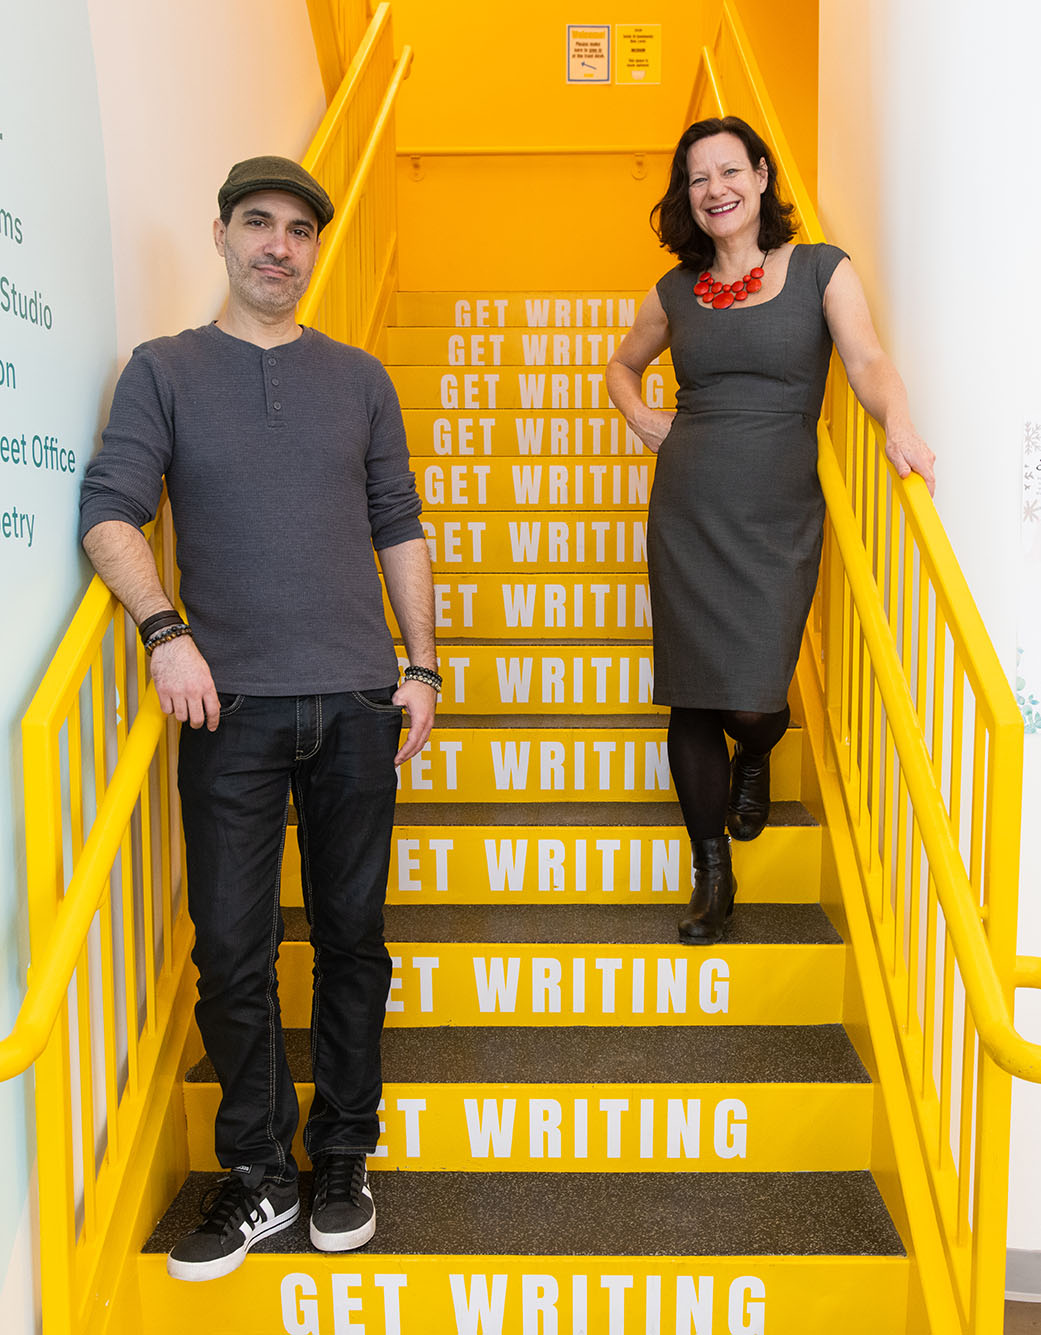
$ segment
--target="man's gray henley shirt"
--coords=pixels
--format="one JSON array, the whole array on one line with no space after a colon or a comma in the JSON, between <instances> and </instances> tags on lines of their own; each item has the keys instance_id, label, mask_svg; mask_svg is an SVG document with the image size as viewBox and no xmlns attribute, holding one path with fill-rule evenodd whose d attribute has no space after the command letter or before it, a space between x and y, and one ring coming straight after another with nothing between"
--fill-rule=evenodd
<instances>
[{"instance_id":1,"label":"man's gray henley shirt","mask_svg":"<svg viewBox=\"0 0 1041 1335\"><path fill-rule=\"evenodd\" d=\"M209 325L138 346L119 380L101 450L86 468L81 501L81 536L100 521L119 520L141 527L153 519L166 477L176 531L182 595L194 636L220 691L264 695L314 694L378 688L397 680L397 667L374 552L423 536L397 396L383 366L372 356L306 328L295 342L265 350Z\"/></svg>"}]
</instances>

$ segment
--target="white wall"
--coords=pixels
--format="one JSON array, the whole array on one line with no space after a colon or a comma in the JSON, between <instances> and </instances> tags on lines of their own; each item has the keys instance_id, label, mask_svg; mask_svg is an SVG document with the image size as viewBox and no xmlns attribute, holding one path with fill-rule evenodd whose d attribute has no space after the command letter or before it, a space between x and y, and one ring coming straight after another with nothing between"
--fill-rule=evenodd
<instances>
[{"instance_id":1,"label":"white wall","mask_svg":"<svg viewBox=\"0 0 1041 1335\"><path fill-rule=\"evenodd\" d=\"M107 167L115 272L118 343L121 364L141 340L200 324L216 316L225 286L223 267L216 261L210 226L217 213L216 192L234 162L266 152L299 158L306 149L326 107L304 0L86 0L93 35Z\"/></svg>"},{"instance_id":2,"label":"white wall","mask_svg":"<svg viewBox=\"0 0 1041 1335\"><path fill-rule=\"evenodd\" d=\"M33 0L32 5L6 6L2 21L6 73L0 87L0 205L22 216L28 241L0 248L0 272L27 284L45 274L62 297L63 339L48 382L36 386L30 373L37 331L17 330L28 351L13 342L11 318L0 314L0 364L16 365L25 427L42 430L44 418L82 435L78 473L89 455L118 371L138 341L208 321L216 315L224 288L223 268L210 240L218 188L233 162L261 152L301 156L325 109L304 0ZM7 1033L23 994L27 947L18 721L86 583L87 571L74 542L77 476L48 492L47 506L25 491L50 544L26 574L11 543L0 543L0 586L9 648L0 664L0 714L12 758L0 797L0 1032ZM25 1078L0 1087L0 1136L5 1148L0 1171L0 1310L4 1335L26 1335L39 1328L38 1247L33 1170L35 1158L31 1082ZM0 385L1 433L13 429L15 399ZM6 509L11 507L10 477L0 467Z\"/></svg>"},{"instance_id":3,"label":"white wall","mask_svg":"<svg viewBox=\"0 0 1041 1335\"><path fill-rule=\"evenodd\" d=\"M915 424L938 453L936 504L1010 680L1015 674L1017 645L1025 646L1023 694L1041 694L1041 553L1035 522L1021 538L1023 446L1028 423L1041 423L1041 268L1038 263L1041 174L1037 168L1037 53L1041 46L1041 7L1033 0L994 0L983 9L976 0L820 0L820 210L828 237L847 249L863 275L881 335L908 383ZM1008 1246L1041 1253L1041 1088L1016 1084ZM1041 954L1041 837L1036 807L1041 791L1041 736L1027 736L1020 951ZM1022 1032L1041 1042L1041 1006L1037 997L1025 996L1016 1013Z\"/></svg>"}]
</instances>

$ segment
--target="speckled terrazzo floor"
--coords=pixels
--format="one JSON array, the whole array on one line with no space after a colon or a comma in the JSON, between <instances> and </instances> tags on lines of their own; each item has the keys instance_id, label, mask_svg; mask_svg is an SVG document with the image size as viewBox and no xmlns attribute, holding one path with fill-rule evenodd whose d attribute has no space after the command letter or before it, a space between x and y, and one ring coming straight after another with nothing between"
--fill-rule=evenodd
<instances>
[{"instance_id":1,"label":"speckled terrazzo floor","mask_svg":"<svg viewBox=\"0 0 1041 1335\"><path fill-rule=\"evenodd\" d=\"M372 1174L379 1223L376 1238L361 1252L380 1254L476 1255L904 1255L903 1248L869 1173L645 1174L416 1173L401 1171ZM163 1252L198 1222L197 1201L218 1175L193 1173L143 1248L145 1252ZM289 1253L310 1251L306 1206L294 1227L259 1245L253 1252ZM301 1199L309 1202L311 1174L301 1174Z\"/></svg>"},{"instance_id":2,"label":"speckled terrazzo floor","mask_svg":"<svg viewBox=\"0 0 1041 1335\"><path fill-rule=\"evenodd\" d=\"M418 906L388 905L385 911L385 934L388 942L532 944L662 945L677 948L676 920L679 914L675 904L640 904L610 905L436 905ZM819 904L736 904L723 945L839 945L842 941ZM307 918L302 908L282 908L287 941L308 940Z\"/></svg>"},{"instance_id":3,"label":"speckled terrazzo floor","mask_svg":"<svg viewBox=\"0 0 1041 1335\"><path fill-rule=\"evenodd\" d=\"M382 1043L384 1080L396 1082L508 1083L869 1083L869 1078L841 1025L777 1026L491 1028L386 1029ZM285 1030L286 1053L295 1082L311 1081L309 1036L307 1030ZM202 1059L185 1075L189 1083L213 1082L216 1075L207 1057Z\"/></svg>"}]
</instances>

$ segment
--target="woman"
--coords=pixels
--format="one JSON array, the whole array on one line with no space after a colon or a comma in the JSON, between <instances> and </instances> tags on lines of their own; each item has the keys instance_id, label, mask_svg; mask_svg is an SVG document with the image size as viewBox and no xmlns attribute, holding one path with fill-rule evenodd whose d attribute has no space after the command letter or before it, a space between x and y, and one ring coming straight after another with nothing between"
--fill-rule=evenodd
<instances>
[{"instance_id":1,"label":"woman","mask_svg":"<svg viewBox=\"0 0 1041 1335\"><path fill-rule=\"evenodd\" d=\"M833 340L858 398L886 430L886 453L902 478L917 470L933 490L933 455L911 425L903 383L879 344L859 281L845 252L826 245L793 245L792 208L777 196L775 165L766 144L743 120L730 117L697 122L684 133L675 152L668 191L652 213L661 242L681 261L649 293L606 372L610 396L644 444L659 456L649 510L648 560L654 633L656 702L671 705L668 739L670 766L693 849L694 890L678 931L686 943L720 941L736 894L728 838L755 839L769 814L769 755L789 725L787 695L818 573L824 505L816 470L816 429ZM649 363L670 346L679 386L676 412L652 409L643 402L640 379ZM737 743L731 764L724 733Z\"/></svg>"}]
</instances>

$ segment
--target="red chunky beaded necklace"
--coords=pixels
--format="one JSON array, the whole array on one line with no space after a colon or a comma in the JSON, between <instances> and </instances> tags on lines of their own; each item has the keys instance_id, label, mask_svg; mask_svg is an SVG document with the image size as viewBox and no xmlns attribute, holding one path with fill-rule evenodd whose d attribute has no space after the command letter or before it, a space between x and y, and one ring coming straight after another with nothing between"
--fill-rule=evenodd
<instances>
[{"instance_id":1,"label":"red chunky beaded necklace","mask_svg":"<svg viewBox=\"0 0 1041 1335\"><path fill-rule=\"evenodd\" d=\"M724 284L713 279L710 271L703 271L693 289L695 295L700 298L704 305L718 310L725 309L737 302L746 300L749 294L761 291L764 272L763 266L755 266L742 279L731 284ZM767 256L764 252L763 264Z\"/></svg>"}]
</instances>

